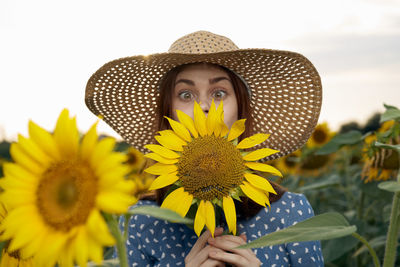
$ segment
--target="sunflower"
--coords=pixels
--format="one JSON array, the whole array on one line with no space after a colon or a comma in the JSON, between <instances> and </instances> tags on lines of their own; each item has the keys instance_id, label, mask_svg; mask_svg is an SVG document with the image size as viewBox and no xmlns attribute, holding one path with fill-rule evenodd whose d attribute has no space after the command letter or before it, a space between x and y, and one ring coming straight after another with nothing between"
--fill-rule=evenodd
<instances>
[{"instance_id":1,"label":"sunflower","mask_svg":"<svg viewBox=\"0 0 400 267\"><path fill-rule=\"evenodd\" d=\"M148 193L149 193L151 185L154 180L155 176L150 174L142 172L144 173L135 173L128 175L128 179L132 180L135 184L135 188L133 192L132 192L135 197L139 198L144 195Z\"/></svg>"},{"instance_id":2,"label":"sunflower","mask_svg":"<svg viewBox=\"0 0 400 267\"><path fill-rule=\"evenodd\" d=\"M145 163L145 159L143 154L139 151L133 147L129 147L127 151L127 160L125 163L130 166L130 167L133 172L137 172L142 169Z\"/></svg>"},{"instance_id":3,"label":"sunflower","mask_svg":"<svg viewBox=\"0 0 400 267\"><path fill-rule=\"evenodd\" d=\"M325 121L324 123L318 124L315 128L313 132L307 142L306 145L310 148L320 147L330 141L332 138L336 133L331 131L327 123Z\"/></svg>"},{"instance_id":4,"label":"sunflower","mask_svg":"<svg viewBox=\"0 0 400 267\"><path fill-rule=\"evenodd\" d=\"M302 154L301 150L296 150L290 154L282 157L276 160L271 163L272 164L278 168L283 174L296 174L300 165L299 162L300 157L301 159L301 154Z\"/></svg>"},{"instance_id":5,"label":"sunflower","mask_svg":"<svg viewBox=\"0 0 400 267\"><path fill-rule=\"evenodd\" d=\"M236 213L233 199L238 199L242 196L247 196L255 202L265 207L270 206L269 199L269 193L277 194L270 183L264 178L253 173L253 170L271 173L278 176L283 176L276 168L256 161L279 151L265 148L249 152L242 151L265 141L270 135L259 133L244 139L238 143L238 137L245 131L245 119L236 121L229 130L223 121L223 103L221 102L217 110L213 100L207 118L197 102L194 106L194 120L180 110L176 111L179 122L166 117L170 124L172 130L162 130L155 138L160 145L152 144L146 145L146 148L153 152L144 156L158 162L145 170L149 174L159 175L154 181L150 189L157 189L174 184L174 189L164 200L161 207L172 209L182 216L186 215L192 204L198 205L194 221L194 229L198 237L206 224L213 236L215 227L215 204L223 209L230 233L236 234Z\"/></svg>"},{"instance_id":6,"label":"sunflower","mask_svg":"<svg viewBox=\"0 0 400 267\"><path fill-rule=\"evenodd\" d=\"M22 259L19 250L13 251L8 250L9 245L9 241L7 241L1 251L0 267L33 267L33 260L32 258ZM6 209L2 203L0 205L0 225L3 220L7 214L7 213Z\"/></svg>"},{"instance_id":7,"label":"sunflower","mask_svg":"<svg viewBox=\"0 0 400 267\"><path fill-rule=\"evenodd\" d=\"M4 164L4 178L0 180L0 186L5 190L0 195L0 201L6 205L8 212L0 227L2 234L2 240L11 240L8 249L12 251L19 250L23 258L34 256L35 266L54 266L57 261L60 266L73 266L74 261L84 267L89 259L101 264L103 246L110 246L114 244L115 240L109 231L101 212L114 213L124 213L136 200L129 194L133 189L134 184L130 181L126 181L124 176L130 168L122 163L126 160L126 155L112 151L116 141L109 137L98 141L98 136L96 130L97 122L92 126L80 142L75 118L70 118L68 110L64 109L59 116L53 135L31 121L29 123L29 138L19 135L17 143L12 144L10 151L15 163Z\"/></svg>"},{"instance_id":8,"label":"sunflower","mask_svg":"<svg viewBox=\"0 0 400 267\"><path fill-rule=\"evenodd\" d=\"M394 138L385 136L388 131L391 131L393 126L395 126L395 121L387 121L383 123L376 133L371 134L364 139L364 146L362 152L362 156L364 163L361 176L365 183L373 181L384 181L396 177L399 167L399 153L396 151L385 149L379 148L374 146L374 142L379 140L382 142L392 144L396 144L400 142L399 137L395 136Z\"/></svg>"}]
</instances>

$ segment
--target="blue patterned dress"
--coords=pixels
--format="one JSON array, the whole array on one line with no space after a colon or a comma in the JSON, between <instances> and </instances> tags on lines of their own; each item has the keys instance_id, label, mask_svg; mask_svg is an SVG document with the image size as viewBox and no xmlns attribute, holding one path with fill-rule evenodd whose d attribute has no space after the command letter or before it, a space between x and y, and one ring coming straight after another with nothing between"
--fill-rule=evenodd
<instances>
[{"instance_id":1,"label":"blue patterned dress","mask_svg":"<svg viewBox=\"0 0 400 267\"><path fill-rule=\"evenodd\" d=\"M197 239L196 233L185 225L172 223L152 217L144 215L135 215L129 220L127 247L129 266L161 266L166 267L171 266L184 266L184 260L186 256L190 251ZM313 210L305 196L301 194L286 192L278 201L271 203L271 209L262 209L251 219L238 221L238 232L246 234L248 242L267 234L292 225L313 216ZM320 241L311 241L285 244L260 248L253 250L261 262L263 266L279 267L284 266L304 266L311 267L324 265L322 255ZM136 205L156 205L153 201L139 201ZM123 221L120 226L123 227Z\"/></svg>"}]
</instances>

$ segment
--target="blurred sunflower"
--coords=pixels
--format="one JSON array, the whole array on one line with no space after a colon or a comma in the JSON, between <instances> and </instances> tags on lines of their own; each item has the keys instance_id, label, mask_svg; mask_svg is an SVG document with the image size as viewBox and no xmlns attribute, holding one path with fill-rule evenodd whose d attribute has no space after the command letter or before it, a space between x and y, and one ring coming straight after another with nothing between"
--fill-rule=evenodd
<instances>
[{"instance_id":1,"label":"blurred sunflower","mask_svg":"<svg viewBox=\"0 0 400 267\"><path fill-rule=\"evenodd\" d=\"M128 176L128 179L132 180L135 184L135 187L132 193L135 197L140 198L140 197L149 193L151 185L155 178L155 176L147 173L133 173Z\"/></svg>"},{"instance_id":2,"label":"blurred sunflower","mask_svg":"<svg viewBox=\"0 0 400 267\"><path fill-rule=\"evenodd\" d=\"M134 184L130 181L125 180L125 175L130 169L122 163L126 160L126 155L112 151L116 141L112 138L105 138L99 141L96 130L97 122L93 125L80 142L75 118L69 118L69 111L64 109L59 116L53 135L33 122L29 122L29 139L19 135L17 143L12 144L10 151L15 163L4 164L4 178L0 180L0 186L5 190L0 195L0 201L6 205L8 212L0 227L2 234L2 240L11 240L8 248L10 251L19 250L23 258L34 256L35 266L54 266L57 261L60 266L73 266L74 261L81 266L86 266L87 261L92 260L100 264L103 256L103 246L112 246L115 242L101 213L102 212L123 214L136 200L129 194L133 189Z\"/></svg>"},{"instance_id":3,"label":"blurred sunflower","mask_svg":"<svg viewBox=\"0 0 400 267\"><path fill-rule=\"evenodd\" d=\"M377 131L377 132L368 136L364 140L364 146L362 152L362 156L364 164L361 176L365 183L373 181L382 181L390 179L396 177L399 167L399 155L397 151L379 148L373 145L375 141L379 141L383 143L394 144L400 144L400 137L397 135L391 135L390 132L395 125L395 121L385 121L382 125Z\"/></svg>"},{"instance_id":4,"label":"blurred sunflower","mask_svg":"<svg viewBox=\"0 0 400 267\"><path fill-rule=\"evenodd\" d=\"M32 258L22 259L19 250L11 251L9 249L9 241L7 241L4 246L1 252L1 254L0 267L33 267L33 260ZM1 202L0 207L0 225L7 214L7 210Z\"/></svg>"},{"instance_id":5,"label":"blurred sunflower","mask_svg":"<svg viewBox=\"0 0 400 267\"><path fill-rule=\"evenodd\" d=\"M180 122L167 118L171 126L172 130L159 131L160 136L154 137L161 145L150 144L145 147L153 152L145 156L159 162L144 170L150 174L159 175L154 181L150 189L157 189L173 184L178 187L169 194L162 203L162 207L172 209L182 216L186 215L193 201L197 207L194 223L194 229L198 237L206 224L213 236L215 227L215 204L223 209L230 232L236 235L236 213L233 199L238 199L242 196L246 196L262 206L270 206L269 199L269 193L277 194L270 183L264 178L253 173L252 169L271 173L278 176L283 176L276 168L256 161L278 152L272 149L264 148L250 152L245 152L241 150L250 148L265 141L269 135L260 133L244 139L237 144L238 138L245 130L245 119L236 121L229 130L223 121L223 102L216 108L213 100L207 118L197 102L194 106L194 119L177 109L177 115Z\"/></svg>"},{"instance_id":6,"label":"blurred sunflower","mask_svg":"<svg viewBox=\"0 0 400 267\"><path fill-rule=\"evenodd\" d=\"M132 172L136 172L136 173L142 169L145 163L145 159L143 154L138 150L133 147L129 147L127 151L127 159L125 163L130 167Z\"/></svg>"},{"instance_id":7,"label":"blurred sunflower","mask_svg":"<svg viewBox=\"0 0 400 267\"><path fill-rule=\"evenodd\" d=\"M332 138L336 133L331 131L327 123L325 121L324 123L318 124L311 135L306 144L307 147L312 148L320 147L330 141Z\"/></svg>"},{"instance_id":8,"label":"blurred sunflower","mask_svg":"<svg viewBox=\"0 0 400 267\"><path fill-rule=\"evenodd\" d=\"M282 172L283 175L297 174L298 168L300 167L299 160L301 157L301 150L296 150L290 154L282 157L270 163L273 165Z\"/></svg>"}]
</instances>

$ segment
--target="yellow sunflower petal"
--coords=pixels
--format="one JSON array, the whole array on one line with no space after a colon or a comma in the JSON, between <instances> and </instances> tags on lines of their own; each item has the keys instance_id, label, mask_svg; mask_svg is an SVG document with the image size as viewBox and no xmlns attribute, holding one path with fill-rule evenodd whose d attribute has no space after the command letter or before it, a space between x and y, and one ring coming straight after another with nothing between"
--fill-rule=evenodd
<instances>
[{"instance_id":1,"label":"yellow sunflower petal","mask_svg":"<svg viewBox=\"0 0 400 267\"><path fill-rule=\"evenodd\" d=\"M106 137L98 142L95 147L90 158L90 164L93 166L97 166L113 151L115 144L115 139L110 137Z\"/></svg>"},{"instance_id":2,"label":"yellow sunflower petal","mask_svg":"<svg viewBox=\"0 0 400 267\"><path fill-rule=\"evenodd\" d=\"M87 266L88 256L87 240L88 238L86 230L86 228L82 227L81 227L76 236L75 241L76 242L74 245L75 250L74 252L76 259L77 262L80 267L83 267Z\"/></svg>"},{"instance_id":3,"label":"yellow sunflower petal","mask_svg":"<svg viewBox=\"0 0 400 267\"><path fill-rule=\"evenodd\" d=\"M165 187L175 182L180 178L177 176L177 172L173 172L168 174L163 174L157 177L152 183L149 189L149 190L153 190Z\"/></svg>"},{"instance_id":4,"label":"yellow sunflower petal","mask_svg":"<svg viewBox=\"0 0 400 267\"><path fill-rule=\"evenodd\" d=\"M255 187L267 192L270 192L276 194L275 190L274 189L268 180L260 176L253 174L249 173L245 173L244 176L248 182L254 186Z\"/></svg>"},{"instance_id":5,"label":"yellow sunflower petal","mask_svg":"<svg viewBox=\"0 0 400 267\"><path fill-rule=\"evenodd\" d=\"M46 237L45 242L42 242L42 247L40 253L36 254L35 257L38 266L53 266L56 262L57 261L61 251L62 251L63 247L67 240L68 236L61 232L55 231L53 231Z\"/></svg>"},{"instance_id":6,"label":"yellow sunflower petal","mask_svg":"<svg viewBox=\"0 0 400 267\"><path fill-rule=\"evenodd\" d=\"M218 123L218 120L216 108L214 101L214 99L212 99L212 101L206 120L207 134L210 135L212 135Z\"/></svg>"},{"instance_id":7,"label":"yellow sunflower petal","mask_svg":"<svg viewBox=\"0 0 400 267\"><path fill-rule=\"evenodd\" d=\"M21 166L28 171L36 175L40 175L42 173L43 169L43 168L38 162L34 160L22 150L18 143L12 143L10 149L10 153L14 161L20 166Z\"/></svg>"},{"instance_id":8,"label":"yellow sunflower petal","mask_svg":"<svg viewBox=\"0 0 400 267\"><path fill-rule=\"evenodd\" d=\"M77 127L75 118L69 119L69 110L65 109L60 113L54 132L54 139L63 155L71 156L76 155L78 150L79 144L79 133Z\"/></svg>"},{"instance_id":9,"label":"yellow sunflower petal","mask_svg":"<svg viewBox=\"0 0 400 267\"><path fill-rule=\"evenodd\" d=\"M51 157L57 160L61 158L57 145L52 135L47 131L39 126L35 123L31 121L29 121L28 125L28 129L30 137L37 145Z\"/></svg>"},{"instance_id":10,"label":"yellow sunflower petal","mask_svg":"<svg viewBox=\"0 0 400 267\"><path fill-rule=\"evenodd\" d=\"M258 133L244 139L236 146L239 149L245 149L250 148L254 146L263 142L268 139L269 135L269 134Z\"/></svg>"},{"instance_id":11,"label":"yellow sunflower petal","mask_svg":"<svg viewBox=\"0 0 400 267\"><path fill-rule=\"evenodd\" d=\"M216 110L216 117L217 115L216 122L217 122L215 126L214 133L214 135L218 137L224 137L222 136L221 136L222 126L224 123L222 118L223 108L223 102L222 100L219 104L217 109Z\"/></svg>"},{"instance_id":12,"label":"yellow sunflower petal","mask_svg":"<svg viewBox=\"0 0 400 267\"><path fill-rule=\"evenodd\" d=\"M240 185L240 187L245 195L247 196L255 202L265 207L265 203L267 202L268 198L268 197L265 192L256 188L250 184L244 181L242 185Z\"/></svg>"},{"instance_id":13,"label":"yellow sunflower petal","mask_svg":"<svg viewBox=\"0 0 400 267\"><path fill-rule=\"evenodd\" d=\"M185 192L182 194L183 196L182 200L181 198L179 204L177 202L178 209L175 211L183 217L186 216L187 213L192 203L193 199L193 195L190 194L186 192Z\"/></svg>"},{"instance_id":14,"label":"yellow sunflower petal","mask_svg":"<svg viewBox=\"0 0 400 267\"><path fill-rule=\"evenodd\" d=\"M276 153L280 151L268 148L263 148L251 152L243 157L244 160L249 161L255 161L264 158L268 156Z\"/></svg>"},{"instance_id":15,"label":"yellow sunflower petal","mask_svg":"<svg viewBox=\"0 0 400 267\"><path fill-rule=\"evenodd\" d=\"M96 203L98 207L102 210L106 212L114 214L115 213L120 214L124 213L128 210L129 206L133 205L136 201L135 197L123 193L111 191L112 192L102 192L98 193L96 200Z\"/></svg>"},{"instance_id":16,"label":"yellow sunflower petal","mask_svg":"<svg viewBox=\"0 0 400 267\"><path fill-rule=\"evenodd\" d=\"M104 219L100 213L99 211L94 209L89 215L87 222L87 230L90 235L90 237L94 239L99 243L106 246L111 246L115 244L115 240L114 238L109 231L108 227Z\"/></svg>"},{"instance_id":17,"label":"yellow sunflower petal","mask_svg":"<svg viewBox=\"0 0 400 267\"><path fill-rule=\"evenodd\" d=\"M192 197L187 195L189 195L189 193L185 192L183 187L180 187L169 194L164 200L161 206L162 208L166 208L174 211L181 215L183 217L185 216L190 207L192 201Z\"/></svg>"},{"instance_id":18,"label":"yellow sunflower petal","mask_svg":"<svg viewBox=\"0 0 400 267\"><path fill-rule=\"evenodd\" d=\"M194 224L194 229L198 237L199 235L200 237L201 232L203 229L206 222L205 203L203 200L201 200L196 213Z\"/></svg>"},{"instance_id":19,"label":"yellow sunflower petal","mask_svg":"<svg viewBox=\"0 0 400 267\"><path fill-rule=\"evenodd\" d=\"M205 205L206 223L207 227L210 231L212 235L212 237L214 237L215 225L215 212L213 204L209 201L207 201L206 200Z\"/></svg>"},{"instance_id":20,"label":"yellow sunflower petal","mask_svg":"<svg viewBox=\"0 0 400 267\"><path fill-rule=\"evenodd\" d=\"M88 244L88 250L89 258L90 258L95 262L100 265L101 265L103 258L103 250L101 245L97 242L91 238L89 238L88 241L87 246Z\"/></svg>"},{"instance_id":21,"label":"yellow sunflower petal","mask_svg":"<svg viewBox=\"0 0 400 267\"><path fill-rule=\"evenodd\" d=\"M192 141L192 138L189 132L186 127L182 124L165 116L169 122L173 130L179 137L188 142Z\"/></svg>"},{"instance_id":22,"label":"yellow sunflower petal","mask_svg":"<svg viewBox=\"0 0 400 267\"><path fill-rule=\"evenodd\" d=\"M150 174L158 175L167 174L177 171L177 167L176 165L168 164L157 163L145 169L144 171Z\"/></svg>"},{"instance_id":23,"label":"yellow sunflower petal","mask_svg":"<svg viewBox=\"0 0 400 267\"><path fill-rule=\"evenodd\" d=\"M177 160L179 159L168 159L163 157L157 153L149 153L145 155L144 156L144 157L149 158L164 164L173 164L179 161Z\"/></svg>"},{"instance_id":24,"label":"yellow sunflower petal","mask_svg":"<svg viewBox=\"0 0 400 267\"><path fill-rule=\"evenodd\" d=\"M242 119L234 122L229 132L227 141L231 141L233 140L240 136L245 130L245 123L246 119Z\"/></svg>"},{"instance_id":25,"label":"yellow sunflower petal","mask_svg":"<svg viewBox=\"0 0 400 267\"><path fill-rule=\"evenodd\" d=\"M35 159L39 163L43 166L44 164L44 166L48 165L52 158L46 153L34 142L30 139L26 138L21 135L18 135L18 144L26 154Z\"/></svg>"},{"instance_id":26,"label":"yellow sunflower petal","mask_svg":"<svg viewBox=\"0 0 400 267\"><path fill-rule=\"evenodd\" d=\"M193 121L191 117L185 113L179 110L176 110L177 116L180 122L190 131L194 138L196 138L198 137L198 133L196 129Z\"/></svg>"},{"instance_id":27,"label":"yellow sunflower petal","mask_svg":"<svg viewBox=\"0 0 400 267\"><path fill-rule=\"evenodd\" d=\"M163 146L169 149L176 151L183 151L183 146L187 144L187 143L178 136L171 130L165 130L159 132L160 136L155 136L155 139Z\"/></svg>"},{"instance_id":28,"label":"yellow sunflower petal","mask_svg":"<svg viewBox=\"0 0 400 267\"><path fill-rule=\"evenodd\" d=\"M233 233L233 235L236 235L236 212L234 203L233 199L229 196L225 196L227 197L223 197L223 208L227 224L228 224L229 231Z\"/></svg>"},{"instance_id":29,"label":"yellow sunflower petal","mask_svg":"<svg viewBox=\"0 0 400 267\"><path fill-rule=\"evenodd\" d=\"M98 122L94 123L85 135L83 136L80 149L81 157L84 159L89 159L94 150L97 142L98 137L97 132L97 126Z\"/></svg>"},{"instance_id":30,"label":"yellow sunflower petal","mask_svg":"<svg viewBox=\"0 0 400 267\"><path fill-rule=\"evenodd\" d=\"M150 149L149 150L158 154L161 156L162 156L169 159L175 159L180 157L181 156L177 153L165 147L159 145L153 144L149 144L145 146L145 148Z\"/></svg>"},{"instance_id":31,"label":"yellow sunflower petal","mask_svg":"<svg viewBox=\"0 0 400 267\"><path fill-rule=\"evenodd\" d=\"M127 155L120 153L113 153L104 157L102 161L96 167L96 173L97 175L101 175L108 172L112 172L117 168L121 166L121 164L127 160Z\"/></svg>"},{"instance_id":32,"label":"yellow sunflower petal","mask_svg":"<svg viewBox=\"0 0 400 267\"><path fill-rule=\"evenodd\" d=\"M269 165L257 162L245 162L245 165L251 169L260 171L265 172L271 173L271 174L282 177L282 176L281 172L277 169Z\"/></svg>"},{"instance_id":33,"label":"yellow sunflower petal","mask_svg":"<svg viewBox=\"0 0 400 267\"><path fill-rule=\"evenodd\" d=\"M194 104L194 123L197 130L201 137L202 136L206 136L207 134L206 117L202 110L200 106L196 101Z\"/></svg>"}]
</instances>

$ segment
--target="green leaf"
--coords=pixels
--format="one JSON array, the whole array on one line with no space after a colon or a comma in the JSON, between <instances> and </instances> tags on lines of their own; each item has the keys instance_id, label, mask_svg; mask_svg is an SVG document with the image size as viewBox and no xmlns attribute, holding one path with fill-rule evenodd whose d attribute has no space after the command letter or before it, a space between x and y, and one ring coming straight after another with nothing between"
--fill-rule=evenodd
<instances>
[{"instance_id":1,"label":"green leaf","mask_svg":"<svg viewBox=\"0 0 400 267\"><path fill-rule=\"evenodd\" d=\"M400 110L396 108L389 108L382 114L380 119L380 123L382 123L386 121L393 120L400 120Z\"/></svg>"},{"instance_id":2,"label":"green leaf","mask_svg":"<svg viewBox=\"0 0 400 267\"><path fill-rule=\"evenodd\" d=\"M378 188L391 192L399 192L400 190L400 183L396 181L386 181L378 184Z\"/></svg>"},{"instance_id":3,"label":"green leaf","mask_svg":"<svg viewBox=\"0 0 400 267\"><path fill-rule=\"evenodd\" d=\"M237 248L256 248L286 243L307 241L332 239L349 235L356 231L356 226L350 226L346 219L341 214L334 212L330 212L315 216L286 228L266 235Z\"/></svg>"},{"instance_id":4,"label":"green leaf","mask_svg":"<svg viewBox=\"0 0 400 267\"><path fill-rule=\"evenodd\" d=\"M376 142L373 144L377 147L383 148L386 149L390 149L395 150L400 153L400 145L393 145L385 144L380 142Z\"/></svg>"},{"instance_id":5,"label":"green leaf","mask_svg":"<svg viewBox=\"0 0 400 267\"><path fill-rule=\"evenodd\" d=\"M165 220L176 223L189 224L193 224L193 220L188 218L185 218L181 216L177 213L171 210L163 208L161 208L157 206L144 205L142 206L134 207L130 209L127 213L127 214L132 215L140 214L141 215L147 215L152 216L159 219Z\"/></svg>"},{"instance_id":6,"label":"green leaf","mask_svg":"<svg viewBox=\"0 0 400 267\"><path fill-rule=\"evenodd\" d=\"M297 190L298 192L302 192L319 189L330 187L336 185L338 185L340 181L339 182L339 178L337 175L333 175L329 177L320 181L315 182L298 188Z\"/></svg>"},{"instance_id":7,"label":"green leaf","mask_svg":"<svg viewBox=\"0 0 400 267\"><path fill-rule=\"evenodd\" d=\"M354 130L343 134L339 134L335 136L327 143L319 149L316 153L316 155L323 155L330 154L337 151L342 145L352 145L357 143L361 141L362 140L362 136L361 132Z\"/></svg>"},{"instance_id":8,"label":"green leaf","mask_svg":"<svg viewBox=\"0 0 400 267\"><path fill-rule=\"evenodd\" d=\"M358 240L351 236L346 236L340 238L324 241L322 244L324 261L327 262L331 262L340 257L354 248L359 242Z\"/></svg>"}]
</instances>

